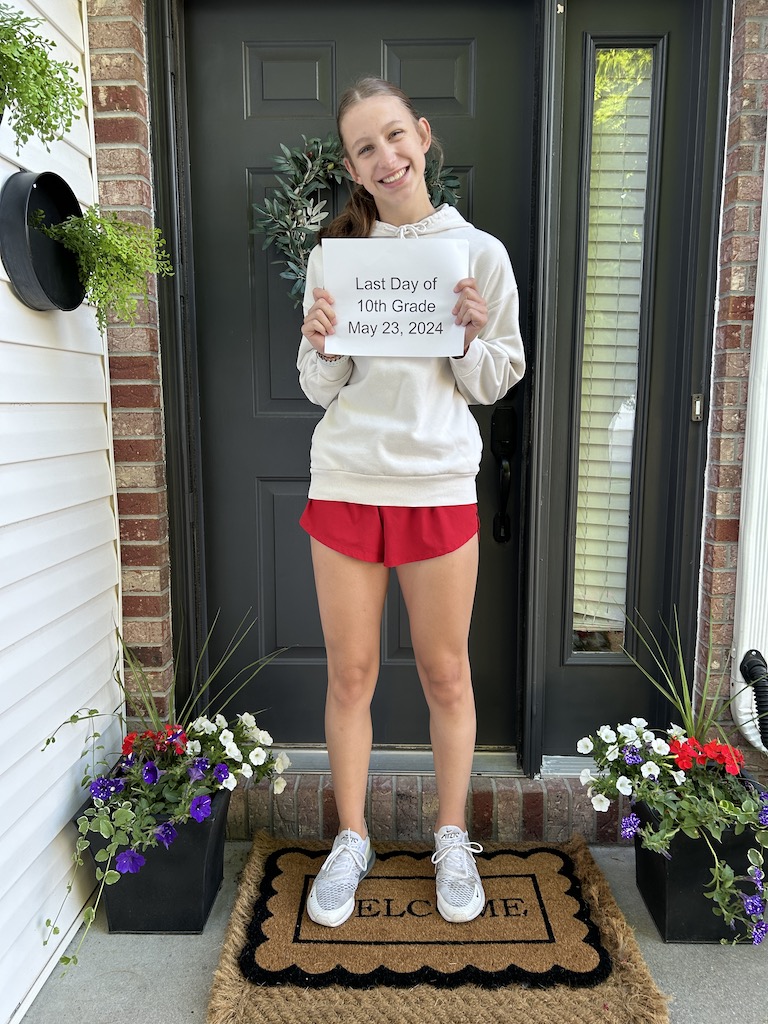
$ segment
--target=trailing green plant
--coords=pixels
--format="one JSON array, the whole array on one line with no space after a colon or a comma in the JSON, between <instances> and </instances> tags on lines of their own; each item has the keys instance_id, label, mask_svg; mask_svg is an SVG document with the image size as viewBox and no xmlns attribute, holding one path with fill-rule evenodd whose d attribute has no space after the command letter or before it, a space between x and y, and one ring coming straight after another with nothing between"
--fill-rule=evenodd
<instances>
[{"instance_id":1,"label":"trailing green plant","mask_svg":"<svg viewBox=\"0 0 768 1024\"><path fill-rule=\"evenodd\" d=\"M246 664L219 688L215 700L208 698L211 688L253 627L244 617L217 663L201 678L201 671L217 620L208 633L193 673L189 698L179 707L176 702L177 677L175 672L168 697L168 717L161 714L147 673L132 651L119 636L125 672L114 673L121 697L118 709L104 712L93 707L75 711L45 742L44 750L56 741L56 733L67 726L87 722L86 744L82 756L88 758L81 785L90 802L77 819L77 837L72 858L74 867L57 915L46 921L46 945L60 930L57 922L94 836L107 840L94 854L97 884L95 900L84 912L85 929L74 954L60 958L63 965L73 965L96 915L105 887L117 884L124 875L139 872L146 862L145 853L156 846L168 849L177 837L178 826L206 820L212 814L211 800L218 790L234 790L241 781L271 779L274 792L279 793L286 787L282 772L291 764L286 754L272 752L272 737L258 726L254 713L244 712L227 721L222 712L252 679L285 648ZM104 748L102 720L117 721L123 738L120 752ZM130 730L123 710L128 705L132 710Z\"/></svg>"},{"instance_id":2,"label":"trailing green plant","mask_svg":"<svg viewBox=\"0 0 768 1024\"><path fill-rule=\"evenodd\" d=\"M36 211L30 223L48 237L59 242L76 255L80 280L85 290L85 299L94 305L99 330L105 332L110 315L131 324L135 323L139 299L149 300L149 275L173 275L173 269L160 230L121 219L114 211L102 212L96 204L85 209L81 216L70 216L58 224L44 225L42 211Z\"/></svg>"},{"instance_id":3,"label":"trailing green plant","mask_svg":"<svg viewBox=\"0 0 768 1024\"><path fill-rule=\"evenodd\" d=\"M78 117L83 105L83 91L72 75L79 69L71 62L54 60L51 55L56 43L40 36L36 30L45 23L41 19L29 17L7 3L0 3L0 118L5 110L10 127L15 136L17 151L33 136L37 136L46 146L66 133Z\"/></svg>"},{"instance_id":4,"label":"trailing green plant","mask_svg":"<svg viewBox=\"0 0 768 1024\"><path fill-rule=\"evenodd\" d=\"M307 261L323 222L328 217L327 198L319 198L319 194L342 182L351 180L344 166L342 144L336 135L331 134L324 140L302 136L304 145L291 149L281 143L282 154L273 159L278 185L264 201L263 207L254 204L254 232L264 232L263 250L273 246L282 257L274 262L285 266L280 276L292 283L289 293L296 306L301 302L305 286ZM459 180L450 168L440 168L438 161L427 157L425 178L431 201L435 206L445 203L456 206L458 200Z\"/></svg>"}]
</instances>

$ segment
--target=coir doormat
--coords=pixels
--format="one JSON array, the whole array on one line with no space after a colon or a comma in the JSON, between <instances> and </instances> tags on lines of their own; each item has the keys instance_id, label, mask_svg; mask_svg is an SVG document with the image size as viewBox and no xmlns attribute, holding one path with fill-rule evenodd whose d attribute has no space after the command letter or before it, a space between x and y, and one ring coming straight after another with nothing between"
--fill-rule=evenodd
<instances>
[{"instance_id":1,"label":"coir doormat","mask_svg":"<svg viewBox=\"0 0 768 1024\"><path fill-rule=\"evenodd\" d=\"M288 846L268 839L257 842L246 867L211 994L208 1024L253 1024L257 1021L329 1021L352 1004L362 1020L405 1022L433 1019L436 1011L441 1021L501 1020L506 1012L524 1014L528 1023L600 1021L606 1024L667 1024L666 1002L649 975L630 930L582 839L565 845L491 846L477 859L488 899L483 914L473 922L454 926L444 922L435 909L434 872L427 847L376 843L378 858L373 873L359 885L354 915L338 929L325 929L310 922L305 907L312 881L327 854L327 845Z\"/></svg>"}]
</instances>

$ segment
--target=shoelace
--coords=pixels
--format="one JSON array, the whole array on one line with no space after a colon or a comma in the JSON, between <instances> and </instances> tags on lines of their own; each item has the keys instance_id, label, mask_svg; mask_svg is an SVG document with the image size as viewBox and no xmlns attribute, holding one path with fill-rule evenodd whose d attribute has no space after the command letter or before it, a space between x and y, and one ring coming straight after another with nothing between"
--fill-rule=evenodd
<instances>
[{"instance_id":1,"label":"shoelace","mask_svg":"<svg viewBox=\"0 0 768 1024\"><path fill-rule=\"evenodd\" d=\"M444 865L444 869L460 877L468 877L472 872L467 859L470 855L482 853L484 848L478 843L473 841L451 843L434 852L430 861L436 866L444 861L447 856L454 853L459 855L460 859L458 863L449 861Z\"/></svg>"},{"instance_id":2,"label":"shoelace","mask_svg":"<svg viewBox=\"0 0 768 1024\"><path fill-rule=\"evenodd\" d=\"M365 856L360 849L352 845L351 830L341 833L342 841L336 848L332 850L327 859L324 866L324 870L329 871L337 859L344 853L348 853L362 872L367 868L367 861Z\"/></svg>"}]
</instances>

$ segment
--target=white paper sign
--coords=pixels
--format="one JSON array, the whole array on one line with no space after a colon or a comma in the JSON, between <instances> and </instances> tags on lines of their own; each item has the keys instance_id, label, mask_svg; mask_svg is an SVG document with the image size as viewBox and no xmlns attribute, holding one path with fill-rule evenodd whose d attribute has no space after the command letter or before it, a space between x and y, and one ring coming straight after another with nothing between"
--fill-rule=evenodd
<instances>
[{"instance_id":1,"label":"white paper sign","mask_svg":"<svg viewBox=\"0 0 768 1024\"><path fill-rule=\"evenodd\" d=\"M322 245L325 289L333 296L337 321L334 334L327 337L324 350L329 354L392 356L461 356L464 350L464 328L456 325L452 314L457 298L454 288L469 272L468 241L456 239L324 239Z\"/></svg>"}]
</instances>

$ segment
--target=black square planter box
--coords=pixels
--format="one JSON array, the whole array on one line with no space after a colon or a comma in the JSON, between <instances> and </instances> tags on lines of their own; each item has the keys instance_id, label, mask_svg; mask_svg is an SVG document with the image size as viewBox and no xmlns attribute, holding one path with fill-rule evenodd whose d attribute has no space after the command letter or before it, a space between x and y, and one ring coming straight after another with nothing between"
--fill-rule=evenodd
<instances>
[{"instance_id":1,"label":"black square planter box","mask_svg":"<svg viewBox=\"0 0 768 1024\"><path fill-rule=\"evenodd\" d=\"M178 836L167 850L163 845L144 851L146 862L138 873L122 875L118 882L104 887L102 898L109 931L115 933L199 933L203 931L223 878L223 861L226 824L230 792L223 789L216 792L212 798L212 814L201 822L192 820L177 826ZM106 845L98 833L89 832L88 837L94 852L102 845Z\"/></svg>"},{"instance_id":2,"label":"black square planter box","mask_svg":"<svg viewBox=\"0 0 768 1024\"><path fill-rule=\"evenodd\" d=\"M664 942L718 943L723 939L730 940L735 937L734 931L724 923L723 918L713 913L714 902L703 895L715 861L704 838L696 839L677 833L670 846L671 859L642 847L640 836L635 836L636 874L637 886ZM738 836L725 833L721 845L711 840L716 853L729 864L737 874L746 874L749 866L747 852L754 844L754 836L749 829ZM644 826L653 820L652 813L642 803L632 807Z\"/></svg>"}]
</instances>

